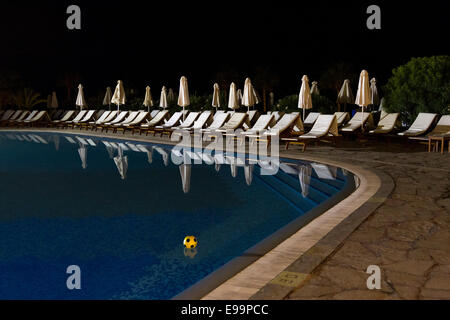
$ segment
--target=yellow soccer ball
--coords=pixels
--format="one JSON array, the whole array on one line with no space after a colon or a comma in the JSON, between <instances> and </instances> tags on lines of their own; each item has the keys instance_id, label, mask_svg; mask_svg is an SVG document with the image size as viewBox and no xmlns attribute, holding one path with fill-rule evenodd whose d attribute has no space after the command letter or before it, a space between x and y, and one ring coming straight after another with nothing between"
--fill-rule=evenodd
<instances>
[{"instance_id":1,"label":"yellow soccer ball","mask_svg":"<svg viewBox=\"0 0 450 320\"><path fill-rule=\"evenodd\" d=\"M197 238L194 236L186 236L183 242L185 248L196 248L196 247L198 243Z\"/></svg>"}]
</instances>

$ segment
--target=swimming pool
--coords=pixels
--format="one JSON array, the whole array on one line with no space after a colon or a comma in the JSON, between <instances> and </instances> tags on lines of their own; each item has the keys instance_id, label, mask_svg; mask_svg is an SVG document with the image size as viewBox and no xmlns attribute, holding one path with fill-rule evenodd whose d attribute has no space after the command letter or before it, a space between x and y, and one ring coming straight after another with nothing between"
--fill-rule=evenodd
<instances>
[{"instance_id":1,"label":"swimming pool","mask_svg":"<svg viewBox=\"0 0 450 320\"><path fill-rule=\"evenodd\" d=\"M314 163L281 158L277 175L260 175L260 163L247 158L241 161L233 154L213 155L211 164L176 165L171 160L174 146L75 135L26 132L2 132L0 136L0 284L0 299L170 299L224 268L251 248L271 240L269 247L277 244L272 237L277 231L300 219L305 223L352 191L355 177L342 169ZM81 271L81 290L69 290L65 284L69 275L65 272L69 265L78 265ZM199 241L196 250L184 250L183 240L186 235L195 235ZM207 160L201 150L194 150L189 157Z\"/></svg>"}]
</instances>

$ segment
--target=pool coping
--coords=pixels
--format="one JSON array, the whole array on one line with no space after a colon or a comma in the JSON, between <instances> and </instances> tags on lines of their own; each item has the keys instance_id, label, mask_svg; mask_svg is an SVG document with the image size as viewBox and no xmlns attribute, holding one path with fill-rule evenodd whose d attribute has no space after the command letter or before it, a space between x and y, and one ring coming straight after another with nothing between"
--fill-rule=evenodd
<instances>
[{"instance_id":1,"label":"pool coping","mask_svg":"<svg viewBox=\"0 0 450 320\"><path fill-rule=\"evenodd\" d=\"M258 249L254 254L242 257L246 262L246 266L218 286L215 279L216 284L212 290L198 287L192 290L196 284L174 297L174 299L197 299L214 300L283 299L295 288L305 283L309 278L311 274L323 261L339 248L343 242L362 222L384 202L394 188L394 183L391 177L383 172L364 166L313 156L280 150L280 157L298 160L312 161L344 168L360 179L360 185L355 191L301 228L263 255ZM169 140L148 138L144 139L135 136L111 134L100 134L93 132L66 130L42 130L30 128L16 130L11 128L2 131L18 131L52 133L63 133L126 140L130 140L161 144L177 145L177 143ZM201 280L205 285L212 280ZM248 265L249 260L253 261Z\"/></svg>"}]
</instances>

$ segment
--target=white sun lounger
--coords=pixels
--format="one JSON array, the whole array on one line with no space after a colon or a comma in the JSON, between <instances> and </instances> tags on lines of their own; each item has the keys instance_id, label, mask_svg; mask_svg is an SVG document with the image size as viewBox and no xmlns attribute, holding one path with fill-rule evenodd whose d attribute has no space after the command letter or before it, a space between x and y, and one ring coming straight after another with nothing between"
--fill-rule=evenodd
<instances>
[{"instance_id":1,"label":"white sun lounger","mask_svg":"<svg viewBox=\"0 0 450 320\"><path fill-rule=\"evenodd\" d=\"M79 112L73 120L70 120L62 122L62 124L67 125L69 124L78 122L83 119L84 115L85 116L87 112L87 110L83 110Z\"/></svg>"},{"instance_id":2,"label":"white sun lounger","mask_svg":"<svg viewBox=\"0 0 450 320\"><path fill-rule=\"evenodd\" d=\"M96 110L89 110L81 120L75 121L75 120L68 124L71 125L74 127L83 123L89 122L94 116L94 115L96 112Z\"/></svg>"},{"instance_id":3,"label":"white sun lounger","mask_svg":"<svg viewBox=\"0 0 450 320\"><path fill-rule=\"evenodd\" d=\"M346 132L354 132L367 124L371 127L373 127L373 118L371 113L367 112L361 113L363 112L357 112L349 122L342 127L341 131Z\"/></svg>"},{"instance_id":4,"label":"white sun lounger","mask_svg":"<svg viewBox=\"0 0 450 320\"><path fill-rule=\"evenodd\" d=\"M419 113L419 114L416 119L413 123L408 130L404 131L405 132L398 133L398 135L412 137L421 135L428 131L431 126L435 120L437 116L437 114L433 113Z\"/></svg>"},{"instance_id":5,"label":"white sun lounger","mask_svg":"<svg viewBox=\"0 0 450 320\"><path fill-rule=\"evenodd\" d=\"M385 134L389 133L393 131L398 121L399 113L389 113L384 116L379 122L376 129L369 131L370 134Z\"/></svg>"},{"instance_id":6,"label":"white sun lounger","mask_svg":"<svg viewBox=\"0 0 450 320\"><path fill-rule=\"evenodd\" d=\"M187 130L191 131L198 130L202 129L207 124L210 119L212 115L212 112L210 111L203 111L194 122L192 126L188 127L184 127L180 126L179 128L184 129L182 130Z\"/></svg>"},{"instance_id":7,"label":"white sun lounger","mask_svg":"<svg viewBox=\"0 0 450 320\"><path fill-rule=\"evenodd\" d=\"M167 129L178 125L183 115L184 114L180 111L181 112L176 112L171 116L169 120L164 123L164 124L159 126L155 126L155 129L159 130L163 129Z\"/></svg>"},{"instance_id":8,"label":"white sun lounger","mask_svg":"<svg viewBox=\"0 0 450 320\"><path fill-rule=\"evenodd\" d=\"M221 113L215 115L215 117L213 121L207 128L199 130L201 131L199 132L210 132L218 129L222 127L230 116L230 114L225 112L221 112Z\"/></svg>"},{"instance_id":9,"label":"white sun lounger","mask_svg":"<svg viewBox=\"0 0 450 320\"><path fill-rule=\"evenodd\" d=\"M316 121L320 115L322 113L316 112L310 112L306 118L303 122L304 125L307 126L313 126Z\"/></svg>"},{"instance_id":10,"label":"white sun lounger","mask_svg":"<svg viewBox=\"0 0 450 320\"><path fill-rule=\"evenodd\" d=\"M346 123L346 122L350 120L350 116L348 112L336 112L334 113L336 116L338 127L340 127Z\"/></svg>"},{"instance_id":11,"label":"white sun lounger","mask_svg":"<svg viewBox=\"0 0 450 320\"><path fill-rule=\"evenodd\" d=\"M107 122L96 126L96 130L99 128L105 129L109 130L109 127L121 122L124 120L128 113L128 111L121 111L117 116L115 119L110 122Z\"/></svg>"},{"instance_id":12,"label":"white sun lounger","mask_svg":"<svg viewBox=\"0 0 450 320\"><path fill-rule=\"evenodd\" d=\"M15 121L17 123L27 122L34 118L39 111L37 110L32 111L30 114L29 113L27 117L22 118L22 117Z\"/></svg>"},{"instance_id":13,"label":"white sun lounger","mask_svg":"<svg viewBox=\"0 0 450 320\"><path fill-rule=\"evenodd\" d=\"M50 123L52 124L56 124L68 121L75 115L76 111L74 110L68 110L61 119L57 120L54 120Z\"/></svg>"}]
</instances>

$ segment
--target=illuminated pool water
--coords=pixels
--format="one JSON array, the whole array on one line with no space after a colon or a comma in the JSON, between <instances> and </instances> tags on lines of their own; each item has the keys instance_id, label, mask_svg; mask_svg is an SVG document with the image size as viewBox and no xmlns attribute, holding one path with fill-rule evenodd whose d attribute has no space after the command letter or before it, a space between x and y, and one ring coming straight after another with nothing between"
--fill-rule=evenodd
<instances>
[{"instance_id":1,"label":"illuminated pool water","mask_svg":"<svg viewBox=\"0 0 450 320\"><path fill-rule=\"evenodd\" d=\"M242 163L228 154L212 154L212 164L192 165L177 165L171 162L172 146L157 145L81 136L24 132L2 132L0 138L0 299L170 299L240 255L295 219L308 215L315 208L339 196L354 180L352 175L340 169L319 164L282 159L277 175L260 175L260 164L246 158ZM69 290L65 283L70 275L65 272L69 265L78 265L81 271L81 290ZM184 250L183 240L186 235L194 235L200 240L196 250ZM193 152L189 157L209 160L200 152Z\"/></svg>"}]
</instances>

